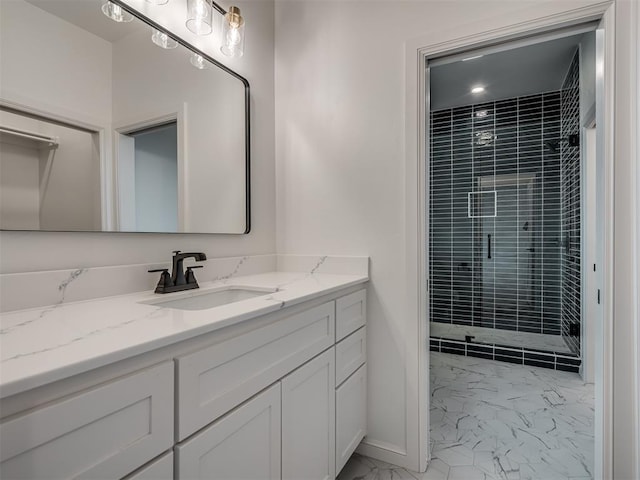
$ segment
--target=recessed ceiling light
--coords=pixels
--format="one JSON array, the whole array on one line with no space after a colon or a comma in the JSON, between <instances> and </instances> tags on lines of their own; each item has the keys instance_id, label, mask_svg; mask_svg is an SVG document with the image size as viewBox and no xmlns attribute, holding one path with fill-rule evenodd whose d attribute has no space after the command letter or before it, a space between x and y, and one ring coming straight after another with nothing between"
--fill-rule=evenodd
<instances>
[{"instance_id":1,"label":"recessed ceiling light","mask_svg":"<svg viewBox=\"0 0 640 480\"><path fill-rule=\"evenodd\" d=\"M478 55L474 56L465 58L462 59L463 62L472 60L480 58L484 56L485 55Z\"/></svg>"},{"instance_id":2,"label":"recessed ceiling light","mask_svg":"<svg viewBox=\"0 0 640 480\"><path fill-rule=\"evenodd\" d=\"M476 94L483 93L485 90L485 88L481 86L476 86L471 89L471 93Z\"/></svg>"}]
</instances>

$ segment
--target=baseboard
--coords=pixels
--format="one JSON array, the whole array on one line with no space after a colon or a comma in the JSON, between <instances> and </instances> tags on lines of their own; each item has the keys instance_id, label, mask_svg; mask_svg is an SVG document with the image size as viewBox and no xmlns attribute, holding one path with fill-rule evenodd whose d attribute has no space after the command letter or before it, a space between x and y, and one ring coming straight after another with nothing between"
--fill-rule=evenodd
<instances>
[{"instance_id":1,"label":"baseboard","mask_svg":"<svg viewBox=\"0 0 640 480\"><path fill-rule=\"evenodd\" d=\"M404 468L408 470L415 471L419 468L419 464L414 464L405 451L391 449L389 445L387 448L364 441L356 448L356 453Z\"/></svg>"}]
</instances>

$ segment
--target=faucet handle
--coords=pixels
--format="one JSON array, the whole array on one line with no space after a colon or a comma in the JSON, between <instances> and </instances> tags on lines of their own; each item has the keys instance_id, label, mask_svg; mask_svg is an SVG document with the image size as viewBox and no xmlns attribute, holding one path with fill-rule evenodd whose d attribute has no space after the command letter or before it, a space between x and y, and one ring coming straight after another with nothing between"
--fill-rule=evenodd
<instances>
[{"instance_id":1,"label":"faucet handle","mask_svg":"<svg viewBox=\"0 0 640 480\"><path fill-rule=\"evenodd\" d=\"M154 269L152 270L148 270L149 274L150 273L162 272L161 273L160 279L155 289L155 293L165 293L165 289L169 287L173 286L173 282L169 273L168 269Z\"/></svg>"},{"instance_id":2,"label":"faucet handle","mask_svg":"<svg viewBox=\"0 0 640 480\"><path fill-rule=\"evenodd\" d=\"M194 274L193 269L203 268L203 266L188 266L185 273L186 277L186 280L187 284L197 284L197 281Z\"/></svg>"}]
</instances>

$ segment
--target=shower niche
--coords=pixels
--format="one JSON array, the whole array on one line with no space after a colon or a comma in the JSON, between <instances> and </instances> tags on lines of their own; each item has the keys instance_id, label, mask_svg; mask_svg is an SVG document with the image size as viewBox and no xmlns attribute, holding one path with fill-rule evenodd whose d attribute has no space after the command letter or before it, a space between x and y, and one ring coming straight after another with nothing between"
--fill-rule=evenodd
<instances>
[{"instance_id":1,"label":"shower niche","mask_svg":"<svg viewBox=\"0 0 640 480\"><path fill-rule=\"evenodd\" d=\"M581 347L581 109L591 98L581 98L580 84L586 81L588 62L581 69L581 58L586 55L595 35L591 31L506 51L488 52L480 57L444 59L430 66L431 91L429 177L429 255L431 350L480 357L578 372L580 367ZM472 82L487 85L480 95L467 93ZM533 59L526 69L515 58Z\"/></svg>"}]
</instances>

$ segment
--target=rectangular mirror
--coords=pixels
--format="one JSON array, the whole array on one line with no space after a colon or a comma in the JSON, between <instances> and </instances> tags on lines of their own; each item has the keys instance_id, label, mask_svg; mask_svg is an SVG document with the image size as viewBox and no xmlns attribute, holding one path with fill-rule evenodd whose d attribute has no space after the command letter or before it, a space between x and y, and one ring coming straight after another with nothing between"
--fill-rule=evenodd
<instances>
[{"instance_id":1,"label":"rectangular mirror","mask_svg":"<svg viewBox=\"0 0 640 480\"><path fill-rule=\"evenodd\" d=\"M250 230L249 179L249 84L244 78L191 47L134 11L131 23L116 23L101 12L103 0L1 0L0 13L0 230L95 231L244 234ZM117 0L113 3L127 12L125 4Z\"/></svg>"}]
</instances>

